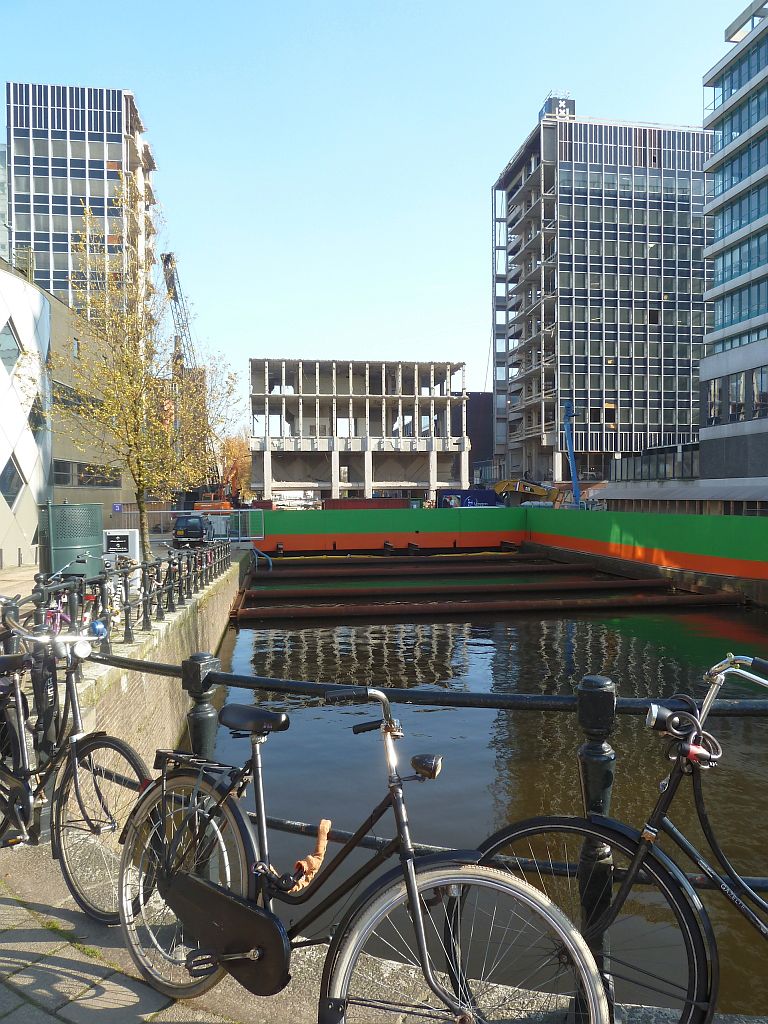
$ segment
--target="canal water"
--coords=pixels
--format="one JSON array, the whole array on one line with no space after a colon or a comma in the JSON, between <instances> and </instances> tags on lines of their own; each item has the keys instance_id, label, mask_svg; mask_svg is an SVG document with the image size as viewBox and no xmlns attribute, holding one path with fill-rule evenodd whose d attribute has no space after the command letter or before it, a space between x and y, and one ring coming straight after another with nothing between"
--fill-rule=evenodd
<instances>
[{"instance_id":1,"label":"canal water","mask_svg":"<svg viewBox=\"0 0 768 1024\"><path fill-rule=\"evenodd\" d=\"M219 653L225 670L280 678L408 688L417 686L472 693L571 693L584 674L597 673L613 677L621 696L656 698L682 692L703 695L702 672L730 651L768 657L768 613L728 609L720 611L582 615L571 617L500 616L492 620L293 626L227 632ZM453 847L471 847L506 823L536 814L581 813L576 751L583 738L572 714L396 707L406 735L399 745L401 766L415 753L442 753L445 767L437 781L408 787L407 795L414 841ZM264 751L267 780L267 814L314 823L326 816L339 828L355 830L386 791L379 733L352 735L351 725L376 716L376 708L330 707L302 697L283 697L264 706L290 712L290 731L271 737ZM711 818L725 848L745 874L768 876L768 719L713 719L709 725L725 749L721 766L705 774L705 791ZM723 974L720 1012L764 1013L768 1000L765 942L720 897L705 895L718 936ZM611 740L619 758L611 814L641 828L667 772L663 740L645 729L642 717L622 716ZM312 840L279 835L272 844L271 859L283 870L311 850ZM702 848L688 788L673 806L672 818ZM220 729L217 757L242 762L248 754L249 744ZM731 683L722 696L768 697L747 684ZM225 699L245 704L253 698L248 691L232 689ZM391 835L386 818L377 834Z\"/></svg>"}]
</instances>

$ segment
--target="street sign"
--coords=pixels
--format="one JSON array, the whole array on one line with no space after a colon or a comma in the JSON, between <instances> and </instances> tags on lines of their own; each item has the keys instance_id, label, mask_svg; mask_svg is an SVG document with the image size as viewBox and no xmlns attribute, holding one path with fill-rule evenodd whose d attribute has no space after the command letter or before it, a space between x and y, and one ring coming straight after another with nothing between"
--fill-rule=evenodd
<instances>
[{"instance_id":1,"label":"street sign","mask_svg":"<svg viewBox=\"0 0 768 1024\"><path fill-rule=\"evenodd\" d=\"M122 503L113 503L112 508L112 513L122 513L123 509Z\"/></svg>"}]
</instances>

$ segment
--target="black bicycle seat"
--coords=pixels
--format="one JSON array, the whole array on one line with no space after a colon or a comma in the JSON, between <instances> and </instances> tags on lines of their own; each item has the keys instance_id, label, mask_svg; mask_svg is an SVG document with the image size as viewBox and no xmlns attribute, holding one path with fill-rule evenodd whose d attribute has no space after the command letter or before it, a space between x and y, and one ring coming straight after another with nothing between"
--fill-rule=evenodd
<instances>
[{"instance_id":1,"label":"black bicycle seat","mask_svg":"<svg viewBox=\"0 0 768 1024\"><path fill-rule=\"evenodd\" d=\"M31 663L31 657L26 651L21 653L13 654L0 655L0 675L5 675L29 666Z\"/></svg>"},{"instance_id":2,"label":"black bicycle seat","mask_svg":"<svg viewBox=\"0 0 768 1024\"><path fill-rule=\"evenodd\" d=\"M224 705L219 713L218 718L220 723L229 729L258 734L284 731L289 728L290 721L287 714L267 711L254 706L234 704Z\"/></svg>"}]
</instances>

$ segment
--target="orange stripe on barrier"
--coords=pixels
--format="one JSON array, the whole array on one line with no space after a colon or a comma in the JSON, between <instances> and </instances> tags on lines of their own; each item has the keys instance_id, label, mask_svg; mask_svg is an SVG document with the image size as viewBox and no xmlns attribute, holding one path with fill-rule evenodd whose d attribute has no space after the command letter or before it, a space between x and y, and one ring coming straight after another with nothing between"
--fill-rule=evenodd
<instances>
[{"instance_id":1,"label":"orange stripe on barrier","mask_svg":"<svg viewBox=\"0 0 768 1024\"><path fill-rule=\"evenodd\" d=\"M530 532L528 540L539 544L600 555L605 555L667 568L695 571L716 575L740 577L746 579L768 579L768 562L729 558L712 555L695 554L644 547L640 545L598 541L554 534Z\"/></svg>"}]
</instances>

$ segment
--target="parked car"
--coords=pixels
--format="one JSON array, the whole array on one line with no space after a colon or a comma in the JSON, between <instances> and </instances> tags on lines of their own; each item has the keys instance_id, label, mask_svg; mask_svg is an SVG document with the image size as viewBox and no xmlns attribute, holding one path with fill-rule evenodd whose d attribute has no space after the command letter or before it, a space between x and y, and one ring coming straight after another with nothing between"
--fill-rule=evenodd
<instances>
[{"instance_id":1,"label":"parked car","mask_svg":"<svg viewBox=\"0 0 768 1024\"><path fill-rule=\"evenodd\" d=\"M211 525L207 517L198 514L178 515L174 523L172 538L172 546L177 548L194 547L201 546L211 539L212 534Z\"/></svg>"}]
</instances>

